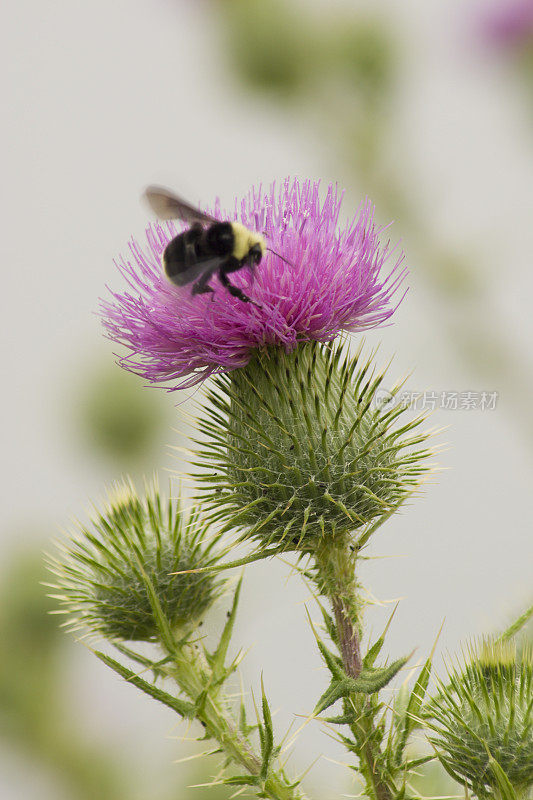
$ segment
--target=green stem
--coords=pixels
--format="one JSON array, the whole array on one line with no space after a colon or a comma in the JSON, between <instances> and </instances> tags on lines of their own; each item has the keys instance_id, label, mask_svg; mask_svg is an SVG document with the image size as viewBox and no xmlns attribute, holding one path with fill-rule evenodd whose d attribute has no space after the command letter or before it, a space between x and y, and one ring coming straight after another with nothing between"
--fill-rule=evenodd
<instances>
[{"instance_id":1,"label":"green stem","mask_svg":"<svg viewBox=\"0 0 533 800\"><path fill-rule=\"evenodd\" d=\"M322 593L330 600L334 612L339 648L346 674L356 679L361 673L363 665L361 650L361 630L355 578L356 554L352 550L346 537L331 537L317 550L316 559ZM357 721L350 726L357 747L356 752L359 759L361 771L373 793L374 800L392 800L393 794L391 787L392 781L382 774L379 766L382 761L382 751L376 740L371 699L360 694L354 694L346 702L350 709L355 709Z\"/></svg>"},{"instance_id":2,"label":"green stem","mask_svg":"<svg viewBox=\"0 0 533 800\"><path fill-rule=\"evenodd\" d=\"M225 755L253 777L260 778L262 766L261 759L239 729L229 709L229 704L222 694L221 689L210 684L210 675L208 666L200 649L192 644L171 653L173 665L169 672L180 688L196 706L196 717L204 727L208 736L218 742ZM277 800L304 800L303 795L292 786L282 772L269 767L268 774L260 785L262 796Z\"/></svg>"}]
</instances>

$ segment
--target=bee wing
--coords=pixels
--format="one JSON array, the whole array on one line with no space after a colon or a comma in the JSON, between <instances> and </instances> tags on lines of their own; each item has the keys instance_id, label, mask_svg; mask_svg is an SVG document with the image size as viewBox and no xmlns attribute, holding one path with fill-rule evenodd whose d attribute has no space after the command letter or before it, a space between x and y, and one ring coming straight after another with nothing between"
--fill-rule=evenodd
<instances>
[{"instance_id":1,"label":"bee wing","mask_svg":"<svg viewBox=\"0 0 533 800\"><path fill-rule=\"evenodd\" d=\"M154 212L162 220L179 219L187 223L211 224L217 221L215 218L195 208L175 194L164 188L155 186L150 186L144 191L144 196Z\"/></svg>"},{"instance_id":2,"label":"bee wing","mask_svg":"<svg viewBox=\"0 0 533 800\"><path fill-rule=\"evenodd\" d=\"M170 280L179 285L184 285L193 282L203 274L216 272L224 262L226 258L219 256L217 256L212 258L201 260L192 265L186 269L181 271L176 275L170 276Z\"/></svg>"}]
</instances>

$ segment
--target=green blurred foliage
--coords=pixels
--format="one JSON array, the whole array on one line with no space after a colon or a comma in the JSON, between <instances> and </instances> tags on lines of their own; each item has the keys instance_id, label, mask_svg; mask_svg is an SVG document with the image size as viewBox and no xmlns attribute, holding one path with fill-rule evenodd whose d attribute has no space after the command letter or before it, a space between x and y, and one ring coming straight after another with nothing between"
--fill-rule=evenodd
<instances>
[{"instance_id":1,"label":"green blurred foliage","mask_svg":"<svg viewBox=\"0 0 533 800\"><path fill-rule=\"evenodd\" d=\"M320 20L304 14L295 5L277 0L228 0L221 5L221 21L226 38L227 48L231 55L238 74L254 89L288 98L299 92L312 91L322 84L340 81L375 100L389 89L393 66L392 43L385 29L373 20L325 15Z\"/></svg>"},{"instance_id":2,"label":"green blurred foliage","mask_svg":"<svg viewBox=\"0 0 533 800\"><path fill-rule=\"evenodd\" d=\"M404 204L401 192L396 192L390 174L382 178L380 172L383 135L387 130L387 118L396 80L396 66L399 58L397 45L388 28L377 18L356 13L323 12L315 17L305 13L294 3L277 0L229 0L217 4L221 28L235 71L243 82L254 94L263 93L281 102L292 113L307 114L339 159L344 169L359 176L370 191L381 181L397 205Z\"/></svg>"},{"instance_id":3,"label":"green blurred foliage","mask_svg":"<svg viewBox=\"0 0 533 800\"><path fill-rule=\"evenodd\" d=\"M57 619L49 614L54 605L46 596L42 583L48 579L40 550L29 549L14 556L10 565L3 572L0 593L0 735L7 743L28 755L33 763L52 770L74 800L89 800L97 797L103 800L120 800L129 796L121 785L119 759L103 753L85 738L84 730L72 710L66 707L63 688L63 664L66 653L64 633L60 630Z\"/></svg>"},{"instance_id":4,"label":"green blurred foliage","mask_svg":"<svg viewBox=\"0 0 533 800\"><path fill-rule=\"evenodd\" d=\"M394 47L387 31L374 20L368 19L348 20L342 23L336 22L322 33L322 50L327 61L334 65L337 73L344 74L351 86L375 100L389 91L393 78L393 67L395 58Z\"/></svg>"},{"instance_id":5,"label":"green blurred foliage","mask_svg":"<svg viewBox=\"0 0 533 800\"><path fill-rule=\"evenodd\" d=\"M138 377L122 369L109 358L93 360L78 380L72 396L74 442L86 452L89 447L96 457L106 459L116 470L130 472L141 467L147 471L156 463L168 438L171 417L172 403L160 390L149 391Z\"/></svg>"},{"instance_id":6,"label":"green blurred foliage","mask_svg":"<svg viewBox=\"0 0 533 800\"><path fill-rule=\"evenodd\" d=\"M533 117L533 104L532 100L533 96L533 37L528 43L518 54L517 63L517 69L521 83L527 99L527 106L530 116Z\"/></svg>"},{"instance_id":7,"label":"green blurred foliage","mask_svg":"<svg viewBox=\"0 0 533 800\"><path fill-rule=\"evenodd\" d=\"M223 18L226 24L226 31L229 37L228 46L238 70L253 87L270 92L288 96L305 85L312 64L311 31L305 17L301 18L288 4L278 0L229 0L223 4Z\"/></svg>"}]
</instances>

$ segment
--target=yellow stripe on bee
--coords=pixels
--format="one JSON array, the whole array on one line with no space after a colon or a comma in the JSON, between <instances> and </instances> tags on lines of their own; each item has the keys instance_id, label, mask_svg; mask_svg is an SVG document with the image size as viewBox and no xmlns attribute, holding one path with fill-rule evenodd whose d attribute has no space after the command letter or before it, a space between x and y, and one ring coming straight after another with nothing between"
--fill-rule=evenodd
<instances>
[{"instance_id":1,"label":"yellow stripe on bee","mask_svg":"<svg viewBox=\"0 0 533 800\"><path fill-rule=\"evenodd\" d=\"M237 260L242 261L248 254L250 250L254 245L259 244L263 254L266 248L266 244L264 238L259 234L254 233L238 222L233 222L232 226L234 237L234 246L232 254Z\"/></svg>"}]
</instances>

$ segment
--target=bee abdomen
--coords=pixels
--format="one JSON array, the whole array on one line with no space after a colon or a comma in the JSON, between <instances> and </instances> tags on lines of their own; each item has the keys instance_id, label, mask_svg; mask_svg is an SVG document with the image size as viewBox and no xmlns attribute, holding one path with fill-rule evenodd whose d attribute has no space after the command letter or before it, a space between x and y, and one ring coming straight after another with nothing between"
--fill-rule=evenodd
<instances>
[{"instance_id":1,"label":"bee abdomen","mask_svg":"<svg viewBox=\"0 0 533 800\"><path fill-rule=\"evenodd\" d=\"M198 246L203 232L201 229L191 228L191 229L179 235L170 241L163 252L162 263L167 277L174 283L178 285L185 285L188 281L186 274L190 267L194 265L198 259Z\"/></svg>"}]
</instances>

